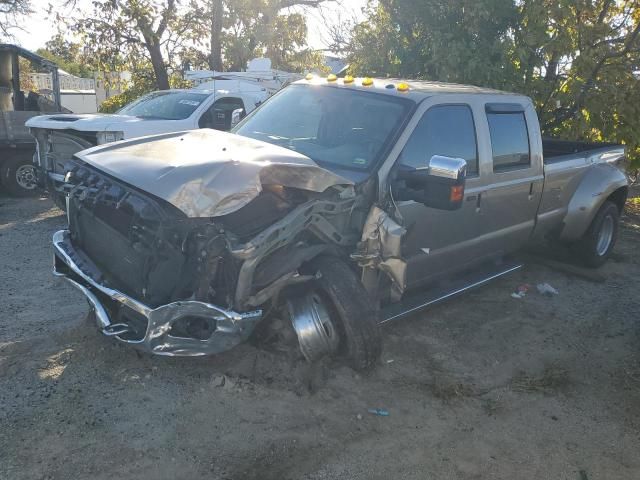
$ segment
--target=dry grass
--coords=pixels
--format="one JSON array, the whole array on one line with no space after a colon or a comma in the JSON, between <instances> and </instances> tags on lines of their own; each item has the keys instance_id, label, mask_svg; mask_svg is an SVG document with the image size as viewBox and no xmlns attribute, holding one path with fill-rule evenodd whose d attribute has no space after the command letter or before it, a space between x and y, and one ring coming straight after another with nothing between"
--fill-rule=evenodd
<instances>
[{"instance_id":1,"label":"dry grass","mask_svg":"<svg viewBox=\"0 0 640 480\"><path fill-rule=\"evenodd\" d=\"M570 382L568 373L565 369L554 366L550 366L545 368L540 375L529 375L523 372L515 376L511 382L511 390L519 392L526 392L553 393L558 391L567 386Z\"/></svg>"},{"instance_id":2,"label":"dry grass","mask_svg":"<svg viewBox=\"0 0 640 480\"><path fill-rule=\"evenodd\" d=\"M625 208L625 212L630 215L635 216L640 216L640 197L635 197L633 198L629 198L627 201Z\"/></svg>"},{"instance_id":3,"label":"dry grass","mask_svg":"<svg viewBox=\"0 0 640 480\"><path fill-rule=\"evenodd\" d=\"M447 404L459 399L476 395L475 391L471 385L460 382L451 381L445 378L435 378L433 382L428 385L433 395L444 403Z\"/></svg>"}]
</instances>

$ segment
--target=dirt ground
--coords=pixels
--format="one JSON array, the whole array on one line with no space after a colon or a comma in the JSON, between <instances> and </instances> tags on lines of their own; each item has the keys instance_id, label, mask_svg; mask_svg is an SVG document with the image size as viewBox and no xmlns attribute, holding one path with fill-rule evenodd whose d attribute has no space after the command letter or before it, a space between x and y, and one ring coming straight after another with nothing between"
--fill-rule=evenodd
<instances>
[{"instance_id":1,"label":"dirt ground","mask_svg":"<svg viewBox=\"0 0 640 480\"><path fill-rule=\"evenodd\" d=\"M78 291L51 276L51 234L64 226L65 218L47 199L0 199L0 479L309 479L640 479L640 216L626 215L614 258L601 271L605 283L593 283L536 264L483 288L384 328L383 360L373 372L363 376L332 362L308 367L296 354L245 345L212 359L170 359L142 355L99 334L85 319L88 307ZM519 284L549 282L560 294L548 298L533 291L520 300L509 296ZM369 415L367 408L387 408L388 417Z\"/></svg>"}]
</instances>

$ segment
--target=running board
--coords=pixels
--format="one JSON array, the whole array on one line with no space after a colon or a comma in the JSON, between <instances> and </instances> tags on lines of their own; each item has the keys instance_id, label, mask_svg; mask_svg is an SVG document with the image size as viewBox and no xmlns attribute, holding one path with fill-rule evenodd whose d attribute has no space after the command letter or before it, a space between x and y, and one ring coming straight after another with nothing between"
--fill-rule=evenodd
<instances>
[{"instance_id":1,"label":"running board","mask_svg":"<svg viewBox=\"0 0 640 480\"><path fill-rule=\"evenodd\" d=\"M511 263L500 265L497 270L494 270L489 273L485 271L480 274L476 273L472 275L467 276L462 280L454 285L450 285L445 288L434 288L425 292L414 295L396 304L392 304L384 308L381 313L381 325L401 318L419 311L430 306L453 297L466 291L482 286L493 280L522 268L522 264Z\"/></svg>"}]
</instances>

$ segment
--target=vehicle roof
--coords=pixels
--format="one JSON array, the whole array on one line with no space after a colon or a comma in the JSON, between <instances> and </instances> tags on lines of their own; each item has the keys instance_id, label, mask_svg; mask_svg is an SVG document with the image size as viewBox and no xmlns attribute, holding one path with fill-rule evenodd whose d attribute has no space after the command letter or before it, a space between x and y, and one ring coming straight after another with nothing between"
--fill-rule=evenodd
<instances>
[{"instance_id":1,"label":"vehicle roof","mask_svg":"<svg viewBox=\"0 0 640 480\"><path fill-rule=\"evenodd\" d=\"M295 84L310 85L324 85L347 88L351 88L363 91L370 91L374 90L377 93L399 96L407 96L417 101L438 94L466 94L501 95L514 97L527 98L525 95L488 88L469 85L441 82L416 80L393 78L372 78L373 82L372 86L362 86L363 78L354 78L354 82L347 84L344 83L344 79L340 78L330 83L327 78L319 77L314 77L309 80L305 79L294 82ZM409 90L404 92L398 91L397 86L403 83L409 85Z\"/></svg>"},{"instance_id":2,"label":"vehicle roof","mask_svg":"<svg viewBox=\"0 0 640 480\"><path fill-rule=\"evenodd\" d=\"M58 68L55 63L31 51L14 44L0 44L0 51L8 51L14 53L49 69L53 69Z\"/></svg>"},{"instance_id":3,"label":"vehicle roof","mask_svg":"<svg viewBox=\"0 0 640 480\"><path fill-rule=\"evenodd\" d=\"M211 89L198 89L194 88L184 89L172 89L166 90L159 90L149 93L166 92L172 92L178 93L182 92L208 95L229 96L235 96L244 95L251 96L252 94L259 93L256 91L232 91L224 89L219 89L215 90Z\"/></svg>"}]
</instances>

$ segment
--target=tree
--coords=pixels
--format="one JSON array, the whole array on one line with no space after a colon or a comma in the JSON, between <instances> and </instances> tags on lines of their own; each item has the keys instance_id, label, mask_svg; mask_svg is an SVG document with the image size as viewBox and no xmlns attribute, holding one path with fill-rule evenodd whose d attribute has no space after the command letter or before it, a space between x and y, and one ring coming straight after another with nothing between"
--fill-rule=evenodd
<instances>
[{"instance_id":1,"label":"tree","mask_svg":"<svg viewBox=\"0 0 640 480\"><path fill-rule=\"evenodd\" d=\"M274 66L284 68L290 64L296 64L296 61L285 60L285 57L297 56L303 58L310 58L310 52L302 51L306 41L306 19L298 12L287 11L293 8L318 8L324 3L337 1L335 0L206 0L205 6L196 1L192 2L192 6L205 23L208 32L210 43L209 69L220 71L224 69L223 57L230 69L243 69L247 61L258 54L264 54L273 60Z\"/></svg>"},{"instance_id":2,"label":"tree","mask_svg":"<svg viewBox=\"0 0 640 480\"><path fill-rule=\"evenodd\" d=\"M28 15L31 11L31 4L30 0L0 0L0 36L10 36L11 30L18 27L18 18L21 16Z\"/></svg>"},{"instance_id":3,"label":"tree","mask_svg":"<svg viewBox=\"0 0 640 480\"><path fill-rule=\"evenodd\" d=\"M375 75L402 76L473 84L521 92L532 97L537 107L544 133L578 139L625 142L632 158L640 159L640 82L637 71L640 60L640 3L636 0L469 0L380 0L369 5L366 21L357 25L347 47L354 72Z\"/></svg>"},{"instance_id":4,"label":"tree","mask_svg":"<svg viewBox=\"0 0 640 480\"><path fill-rule=\"evenodd\" d=\"M168 67L188 37L187 32L194 18L178 14L178 0L94 0L92 13L76 21L75 26L85 37L101 61L109 63L131 60L134 65L142 59L149 62L153 71L156 85L160 89L168 89L170 85Z\"/></svg>"},{"instance_id":5,"label":"tree","mask_svg":"<svg viewBox=\"0 0 640 480\"><path fill-rule=\"evenodd\" d=\"M93 72L93 60L84 53L79 43L67 40L60 32L45 43L45 48L39 49L35 52L39 55L52 61L68 73L81 77L91 77Z\"/></svg>"},{"instance_id":6,"label":"tree","mask_svg":"<svg viewBox=\"0 0 640 480\"><path fill-rule=\"evenodd\" d=\"M355 71L373 75L406 76L416 78L426 78L455 82L499 85L512 75L503 41L514 24L517 12L511 0L481 0L474 2L466 0L380 0L377 5L370 5L367 11L368 20L357 25L350 48L350 61Z\"/></svg>"}]
</instances>

